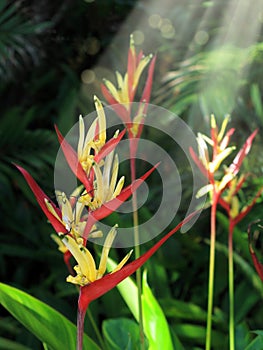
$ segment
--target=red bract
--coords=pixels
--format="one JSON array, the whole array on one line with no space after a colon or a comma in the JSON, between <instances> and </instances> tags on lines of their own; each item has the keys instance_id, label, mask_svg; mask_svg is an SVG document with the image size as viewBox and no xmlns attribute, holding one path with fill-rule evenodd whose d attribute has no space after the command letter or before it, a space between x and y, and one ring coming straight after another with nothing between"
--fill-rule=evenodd
<instances>
[{"instance_id":1,"label":"red bract","mask_svg":"<svg viewBox=\"0 0 263 350\"><path fill-rule=\"evenodd\" d=\"M32 177L25 169L18 165L14 164L17 168L22 174L23 175L34 194L42 210L54 228L56 232L66 233L67 231L65 227L48 209L45 201L47 200L52 206L56 212L60 219L61 218L62 218L61 210L58 208L56 206L38 185Z\"/></svg>"},{"instance_id":2,"label":"red bract","mask_svg":"<svg viewBox=\"0 0 263 350\"><path fill-rule=\"evenodd\" d=\"M142 50L137 55L134 46L133 38L131 37L130 47L128 53L127 71L123 78L118 71L116 74L117 82L117 88L110 82L104 79L104 83L101 86L102 93L108 104L112 106L116 113L121 119L126 126L131 128L133 124L131 114L131 103L134 102L135 96L138 88L141 75L143 71L150 61L146 80L140 102L144 104L144 107L142 113L145 114L147 110L147 106L150 100L156 56L152 57L152 55L144 56Z\"/></svg>"},{"instance_id":3,"label":"red bract","mask_svg":"<svg viewBox=\"0 0 263 350\"><path fill-rule=\"evenodd\" d=\"M88 214L87 224L85 229L84 232L83 237L86 241L90 232L91 227L98 221L108 216L121 206L120 205L130 197L139 187L151 174L158 166L161 163L158 163L142 176L134 181L129 185L123 189L119 195L115 198L104 204L99 208Z\"/></svg>"},{"instance_id":4,"label":"red bract","mask_svg":"<svg viewBox=\"0 0 263 350\"><path fill-rule=\"evenodd\" d=\"M82 349L82 343L83 331L84 319L86 311L90 303L94 300L100 297L112 289L119 283L129 276L130 276L146 262L165 242L185 224L189 222L192 218L201 211L196 211L192 213L181 222L172 230L162 238L156 244L140 257L124 266L120 270L110 274L108 274L86 286L80 287L80 291L78 305L78 349Z\"/></svg>"},{"instance_id":5,"label":"red bract","mask_svg":"<svg viewBox=\"0 0 263 350\"><path fill-rule=\"evenodd\" d=\"M257 128L247 139L245 143L236 156L233 161L229 168L229 170L232 174L236 175L237 174L244 159L251 149L252 143L258 131Z\"/></svg>"},{"instance_id":6,"label":"red bract","mask_svg":"<svg viewBox=\"0 0 263 350\"><path fill-rule=\"evenodd\" d=\"M82 167L78 159L77 153L75 151L72 147L64 138L57 127L55 125L55 129L63 152L68 164L75 175L82 183L85 187L86 191L88 192L92 191L93 187L93 186Z\"/></svg>"}]
</instances>

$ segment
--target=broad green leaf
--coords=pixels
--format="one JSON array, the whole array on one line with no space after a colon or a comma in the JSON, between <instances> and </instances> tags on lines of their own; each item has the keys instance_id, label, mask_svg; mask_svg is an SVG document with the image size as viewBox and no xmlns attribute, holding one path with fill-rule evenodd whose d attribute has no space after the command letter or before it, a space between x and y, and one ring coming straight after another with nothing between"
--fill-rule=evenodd
<instances>
[{"instance_id":1,"label":"broad green leaf","mask_svg":"<svg viewBox=\"0 0 263 350\"><path fill-rule=\"evenodd\" d=\"M139 319L138 300L138 296L137 287L131 277L127 278L122 282L117 285L117 287L122 297L133 315L136 321L140 320ZM110 258L108 258L107 267L109 271L112 271L118 265Z\"/></svg>"},{"instance_id":2,"label":"broad green leaf","mask_svg":"<svg viewBox=\"0 0 263 350\"><path fill-rule=\"evenodd\" d=\"M103 322L102 328L104 337L108 346L110 350L134 350L139 348L140 341L139 328L138 324L131 320L126 318L120 318L116 319L109 319Z\"/></svg>"},{"instance_id":3,"label":"broad green leaf","mask_svg":"<svg viewBox=\"0 0 263 350\"><path fill-rule=\"evenodd\" d=\"M77 334L76 326L57 311L44 303L24 292L20 290L2 283L0 283L0 303L20 322L42 342L51 350L59 350L64 349L66 343L67 345L67 349L72 350L76 349L76 332ZM99 348L88 336L84 335L84 349L91 350L99 350Z\"/></svg>"},{"instance_id":4,"label":"broad green leaf","mask_svg":"<svg viewBox=\"0 0 263 350\"><path fill-rule=\"evenodd\" d=\"M244 349L247 350L258 350L263 349L263 331L261 330L259 331L258 331L253 332L259 335Z\"/></svg>"},{"instance_id":5,"label":"broad green leaf","mask_svg":"<svg viewBox=\"0 0 263 350\"><path fill-rule=\"evenodd\" d=\"M144 320L144 331L149 343L149 350L162 349L167 349L165 350L173 349L171 337L168 324L161 308L157 301L153 295L147 283L145 274L143 282L143 296L142 303L143 301ZM137 287L133 280L129 277L124 280L124 281L117 285L117 287L124 300L132 313L137 322L139 321ZM108 259L108 269L113 270L117 265L112 259Z\"/></svg>"},{"instance_id":6,"label":"broad green leaf","mask_svg":"<svg viewBox=\"0 0 263 350\"><path fill-rule=\"evenodd\" d=\"M154 296L147 282L146 272L144 272L143 277L143 293L142 297L143 311L143 315L145 332L149 342L149 349L152 350L164 349L169 350L173 350L173 346L170 332L168 324L164 314L158 302Z\"/></svg>"},{"instance_id":7,"label":"broad green leaf","mask_svg":"<svg viewBox=\"0 0 263 350\"><path fill-rule=\"evenodd\" d=\"M189 324L177 324L173 326L173 329L179 338L187 342L187 343L191 343L194 345L200 345L205 346L206 330L205 326ZM223 333L216 331L212 330L212 344L215 348L216 349L227 349L227 344L228 339L227 338Z\"/></svg>"},{"instance_id":8,"label":"broad green leaf","mask_svg":"<svg viewBox=\"0 0 263 350\"><path fill-rule=\"evenodd\" d=\"M20 344L14 341L0 337L0 350L32 350L32 349L26 346Z\"/></svg>"},{"instance_id":9,"label":"broad green leaf","mask_svg":"<svg viewBox=\"0 0 263 350\"><path fill-rule=\"evenodd\" d=\"M175 300L170 298L166 298L161 300L161 305L163 309L168 317L172 317L176 319L180 319L196 321L206 321L206 317L207 313L200 307L192 303L187 303L179 300Z\"/></svg>"},{"instance_id":10,"label":"broad green leaf","mask_svg":"<svg viewBox=\"0 0 263 350\"><path fill-rule=\"evenodd\" d=\"M249 328L246 322L243 322L238 324L238 322L236 322L237 326L235 328L235 350L243 350L247 347L251 340L251 333L249 330Z\"/></svg>"}]
</instances>

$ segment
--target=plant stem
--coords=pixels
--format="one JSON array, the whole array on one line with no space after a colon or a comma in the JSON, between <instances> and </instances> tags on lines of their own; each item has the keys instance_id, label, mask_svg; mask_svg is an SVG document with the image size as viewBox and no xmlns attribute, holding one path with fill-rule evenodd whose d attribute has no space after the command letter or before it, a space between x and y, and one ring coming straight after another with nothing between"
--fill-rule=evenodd
<instances>
[{"instance_id":1,"label":"plant stem","mask_svg":"<svg viewBox=\"0 0 263 350\"><path fill-rule=\"evenodd\" d=\"M235 335L234 314L234 280L233 259L233 235L234 225L230 218L229 230L228 241L228 251L229 277L229 349L231 350L235 350Z\"/></svg>"},{"instance_id":2,"label":"plant stem","mask_svg":"<svg viewBox=\"0 0 263 350\"><path fill-rule=\"evenodd\" d=\"M89 308L87 309L87 313L93 328L96 335L99 341L102 348L102 349L106 349L106 347L103 339L97 326L96 322L95 322L91 312Z\"/></svg>"},{"instance_id":3,"label":"plant stem","mask_svg":"<svg viewBox=\"0 0 263 350\"><path fill-rule=\"evenodd\" d=\"M83 348L83 340L84 326L85 314L86 312L82 310L78 309L77 324L77 350L82 350Z\"/></svg>"},{"instance_id":4,"label":"plant stem","mask_svg":"<svg viewBox=\"0 0 263 350\"><path fill-rule=\"evenodd\" d=\"M136 281L138 292L137 299L138 297L139 324L140 336L141 350L145 350L145 344L144 331L143 318L142 295L142 282L141 284L142 277L141 268L140 268L136 270ZM139 226L138 228L139 222L137 204L137 196L136 191L135 191L132 196L133 218L134 241L135 249L135 259L139 258L140 256L139 233ZM132 182L135 181L136 177L136 167L135 158L134 158L131 153L130 161L131 173L131 178ZM130 138L130 146L132 141Z\"/></svg>"},{"instance_id":5,"label":"plant stem","mask_svg":"<svg viewBox=\"0 0 263 350\"><path fill-rule=\"evenodd\" d=\"M215 252L216 230L216 215L217 205L219 197L219 193L215 192L214 191L212 200L211 217L210 241L210 250L209 267L209 271L208 294L208 298L207 317L206 340L206 345L205 349L210 350L211 348L211 343L212 321L213 303L214 281L215 258Z\"/></svg>"}]
</instances>

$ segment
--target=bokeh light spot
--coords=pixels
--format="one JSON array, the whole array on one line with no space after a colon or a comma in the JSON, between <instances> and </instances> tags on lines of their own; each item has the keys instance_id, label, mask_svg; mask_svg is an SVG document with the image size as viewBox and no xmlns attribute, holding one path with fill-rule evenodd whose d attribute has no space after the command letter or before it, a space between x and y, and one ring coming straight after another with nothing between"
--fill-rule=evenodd
<instances>
[{"instance_id":1,"label":"bokeh light spot","mask_svg":"<svg viewBox=\"0 0 263 350\"><path fill-rule=\"evenodd\" d=\"M90 84L94 82L96 77L95 72L93 70L87 69L85 70L81 73L81 81L85 84Z\"/></svg>"},{"instance_id":2,"label":"bokeh light spot","mask_svg":"<svg viewBox=\"0 0 263 350\"><path fill-rule=\"evenodd\" d=\"M133 32L133 36L135 45L141 45L144 41L145 37L143 32L139 30L137 30Z\"/></svg>"},{"instance_id":3,"label":"bokeh light spot","mask_svg":"<svg viewBox=\"0 0 263 350\"><path fill-rule=\"evenodd\" d=\"M152 14L154 15L149 16L148 21L150 27L155 28L160 28L162 21L162 20L161 16L157 14Z\"/></svg>"},{"instance_id":4,"label":"bokeh light spot","mask_svg":"<svg viewBox=\"0 0 263 350\"><path fill-rule=\"evenodd\" d=\"M195 35L194 39L195 41L198 45L202 45L206 44L209 38L209 36L207 32L203 30L199 30L201 31L198 31Z\"/></svg>"}]
</instances>

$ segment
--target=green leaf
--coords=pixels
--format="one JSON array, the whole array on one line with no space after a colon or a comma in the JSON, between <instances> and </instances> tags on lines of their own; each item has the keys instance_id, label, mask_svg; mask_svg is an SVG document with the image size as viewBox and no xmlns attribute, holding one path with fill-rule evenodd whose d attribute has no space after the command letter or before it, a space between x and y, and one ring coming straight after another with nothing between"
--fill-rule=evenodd
<instances>
[{"instance_id":1,"label":"green leaf","mask_svg":"<svg viewBox=\"0 0 263 350\"><path fill-rule=\"evenodd\" d=\"M173 346L170 332L168 324L164 314L158 302L154 296L147 282L147 276L145 271L143 277L143 293L142 297L143 311L143 315L145 332L147 336L149 343L149 350L167 349L165 350L173 349Z\"/></svg>"},{"instance_id":2,"label":"green leaf","mask_svg":"<svg viewBox=\"0 0 263 350\"><path fill-rule=\"evenodd\" d=\"M258 350L263 349L263 332L261 329L260 331L257 331L253 332L258 334L258 336L244 349L247 350Z\"/></svg>"},{"instance_id":3,"label":"green leaf","mask_svg":"<svg viewBox=\"0 0 263 350\"><path fill-rule=\"evenodd\" d=\"M200 345L205 346L206 330L205 326L189 324L177 324L173 326L173 329L179 338L183 340L188 343L191 343L195 345ZM216 331L212 330L212 345L215 346L215 349L227 349L227 338L223 333Z\"/></svg>"},{"instance_id":4,"label":"green leaf","mask_svg":"<svg viewBox=\"0 0 263 350\"><path fill-rule=\"evenodd\" d=\"M158 302L152 293L150 288L147 283L145 273L143 281L143 298L142 298L144 318L144 331L147 338L149 342L149 350L162 349L167 349L165 350L173 349L171 337L168 324L161 308ZM138 296L137 287L133 280L129 277L119 284L118 283L117 287L120 293L136 320L139 321L138 302ZM108 266L109 270L113 270L117 265L112 259L108 259Z\"/></svg>"},{"instance_id":5,"label":"green leaf","mask_svg":"<svg viewBox=\"0 0 263 350\"><path fill-rule=\"evenodd\" d=\"M138 300L138 296L137 287L131 277L127 278L122 282L117 285L117 287L122 297L133 315L136 321L140 320L139 319ZM109 271L112 271L117 265L112 259L108 258L107 267Z\"/></svg>"},{"instance_id":6,"label":"green leaf","mask_svg":"<svg viewBox=\"0 0 263 350\"><path fill-rule=\"evenodd\" d=\"M140 341L139 328L138 324L131 320L126 318L120 318L116 319L109 319L103 322L102 328L103 334L109 349L114 350L134 350L139 348Z\"/></svg>"},{"instance_id":7,"label":"green leaf","mask_svg":"<svg viewBox=\"0 0 263 350\"><path fill-rule=\"evenodd\" d=\"M0 350L32 350L32 349L26 346L20 344L14 341L13 341L0 337Z\"/></svg>"},{"instance_id":8,"label":"green leaf","mask_svg":"<svg viewBox=\"0 0 263 350\"><path fill-rule=\"evenodd\" d=\"M67 349L76 349L76 332L77 334L76 326L57 311L49 306L26 293L20 290L2 283L0 283L0 303L20 322L42 342L51 350L60 350L64 348L67 343ZM83 349L94 350L99 350L99 348L86 334L84 337L84 345Z\"/></svg>"},{"instance_id":9,"label":"green leaf","mask_svg":"<svg viewBox=\"0 0 263 350\"><path fill-rule=\"evenodd\" d=\"M207 313L203 309L196 305L190 302L188 303L179 300L175 300L170 298L166 298L161 300L161 305L167 316L170 317L177 319L188 320L194 321L205 322L206 321Z\"/></svg>"}]
</instances>

